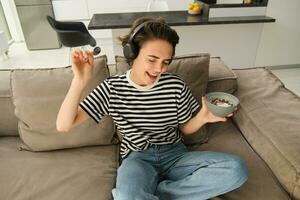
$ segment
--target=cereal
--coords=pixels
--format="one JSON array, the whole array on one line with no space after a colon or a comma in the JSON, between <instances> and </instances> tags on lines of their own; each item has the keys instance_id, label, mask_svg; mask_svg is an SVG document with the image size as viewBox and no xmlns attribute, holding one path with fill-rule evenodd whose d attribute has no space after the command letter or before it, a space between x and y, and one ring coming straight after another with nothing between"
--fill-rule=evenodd
<instances>
[{"instance_id":1,"label":"cereal","mask_svg":"<svg viewBox=\"0 0 300 200\"><path fill-rule=\"evenodd\" d=\"M211 100L211 103L218 106L223 107L229 107L234 105L228 101L224 99L219 98L215 98Z\"/></svg>"}]
</instances>

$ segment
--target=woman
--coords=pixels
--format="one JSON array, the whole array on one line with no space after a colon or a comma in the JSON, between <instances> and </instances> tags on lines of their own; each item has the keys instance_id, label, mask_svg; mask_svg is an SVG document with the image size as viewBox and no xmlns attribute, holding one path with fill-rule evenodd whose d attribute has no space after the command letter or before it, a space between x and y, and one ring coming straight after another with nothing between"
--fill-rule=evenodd
<instances>
[{"instance_id":1,"label":"woman","mask_svg":"<svg viewBox=\"0 0 300 200\"><path fill-rule=\"evenodd\" d=\"M192 134L205 124L220 121L226 121L226 118L214 116L208 109L202 96L202 107L199 112L199 105L184 82L177 76L166 72L175 52L175 47L179 40L177 33L160 18L154 19L140 18L133 23L130 33L120 39L124 48L124 54L132 68L124 74L107 78L92 91L84 100L80 102L81 93L90 80L93 69L93 58L91 52L74 51L71 56L74 75L72 83L58 114L57 127L58 131L67 131L83 122L90 116L98 123L104 115L111 115L122 136L121 151L122 163L118 169L116 187L111 191L115 200L155 200L159 199L166 200L181 199L196 200L207 199L231 191L241 186L247 179L247 172L245 164L239 157L228 154L204 151L189 152L182 142L182 134Z\"/></svg>"}]
</instances>

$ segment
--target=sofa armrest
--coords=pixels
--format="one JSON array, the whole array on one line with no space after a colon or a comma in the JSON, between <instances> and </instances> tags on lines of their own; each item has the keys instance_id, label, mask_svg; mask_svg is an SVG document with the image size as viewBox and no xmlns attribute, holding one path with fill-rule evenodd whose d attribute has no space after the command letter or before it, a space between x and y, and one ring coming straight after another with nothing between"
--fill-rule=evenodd
<instances>
[{"instance_id":1,"label":"sofa armrest","mask_svg":"<svg viewBox=\"0 0 300 200\"><path fill-rule=\"evenodd\" d=\"M285 189L296 199L300 199L300 137L300 98L296 95L284 87L283 83L275 76L273 75L271 71L264 68L254 68L248 69L233 70L238 78L238 89L235 94L240 100L240 107L233 119L249 143L268 165Z\"/></svg>"},{"instance_id":2,"label":"sofa armrest","mask_svg":"<svg viewBox=\"0 0 300 200\"><path fill-rule=\"evenodd\" d=\"M14 106L12 102L11 80L10 78L11 74L11 70L0 70L0 136L18 136L18 120L14 113Z\"/></svg>"}]
</instances>

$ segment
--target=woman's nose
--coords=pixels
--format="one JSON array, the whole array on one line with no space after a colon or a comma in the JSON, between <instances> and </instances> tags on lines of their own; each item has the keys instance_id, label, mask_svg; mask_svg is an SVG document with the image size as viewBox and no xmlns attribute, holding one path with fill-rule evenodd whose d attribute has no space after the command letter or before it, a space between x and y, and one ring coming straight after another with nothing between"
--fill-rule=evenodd
<instances>
[{"instance_id":1,"label":"woman's nose","mask_svg":"<svg viewBox=\"0 0 300 200\"><path fill-rule=\"evenodd\" d=\"M156 65L155 68L155 73L158 74L159 74L163 71L164 65L163 63L160 63Z\"/></svg>"},{"instance_id":2,"label":"woman's nose","mask_svg":"<svg viewBox=\"0 0 300 200\"><path fill-rule=\"evenodd\" d=\"M161 67L156 67L154 72L156 73L154 74L158 74L161 73L162 69Z\"/></svg>"}]
</instances>

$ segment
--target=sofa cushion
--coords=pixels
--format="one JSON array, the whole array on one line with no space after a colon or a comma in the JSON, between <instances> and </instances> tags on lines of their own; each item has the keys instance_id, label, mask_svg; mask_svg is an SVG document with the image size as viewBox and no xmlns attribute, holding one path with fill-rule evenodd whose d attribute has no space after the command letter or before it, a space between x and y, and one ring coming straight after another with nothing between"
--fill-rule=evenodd
<instances>
[{"instance_id":1,"label":"sofa cushion","mask_svg":"<svg viewBox=\"0 0 300 200\"><path fill-rule=\"evenodd\" d=\"M290 199L288 195L282 188L272 173L262 159L253 151L237 128L230 119L226 122L211 123L207 126L207 130L209 135L209 139L208 143L200 145L198 144L189 146L190 151L191 150L211 151L228 153L240 156L244 160L246 161L248 170L248 179L244 185L237 189L224 195L218 196L212 200L264 200L268 199L273 200L288 200Z\"/></svg>"},{"instance_id":2,"label":"sofa cushion","mask_svg":"<svg viewBox=\"0 0 300 200\"><path fill-rule=\"evenodd\" d=\"M53 200L57 199L70 200L107 200L111 199L111 191L115 183L118 160L117 146L113 145L77 148L75 149L60 150L48 152L38 152L22 151L16 150L20 142L19 137L0 137L0 158L1 162L0 169L0 199L27 200Z\"/></svg>"},{"instance_id":3,"label":"sofa cushion","mask_svg":"<svg viewBox=\"0 0 300 200\"><path fill-rule=\"evenodd\" d=\"M209 70L208 72L210 56L209 54L192 54L190 55L176 56L168 68L168 72L178 75L182 79L183 79L200 105L201 107L201 96L205 95L208 80L208 76ZM207 142L208 138L206 134L206 126L204 126L195 133L191 135L184 135L184 143L187 144L198 143L202 143ZM118 74L122 74L126 72L130 67L127 63L125 58L120 56L116 56L116 69L113 71Z\"/></svg>"},{"instance_id":4,"label":"sofa cushion","mask_svg":"<svg viewBox=\"0 0 300 200\"><path fill-rule=\"evenodd\" d=\"M300 98L285 88L279 79L273 75L271 71L261 68L251 69L234 70L238 77L238 82L239 88L235 94L240 100L240 108L234 117L235 121L250 144L255 150L265 161L274 173L286 190L296 199L300 199L300 147Z\"/></svg>"},{"instance_id":5,"label":"sofa cushion","mask_svg":"<svg viewBox=\"0 0 300 200\"><path fill-rule=\"evenodd\" d=\"M11 87L10 77L11 71L9 70L0 70L0 122L0 136L13 136L18 135L18 131L17 124L18 120L16 116L14 114L14 106L12 102L12 98Z\"/></svg>"},{"instance_id":6,"label":"sofa cushion","mask_svg":"<svg viewBox=\"0 0 300 200\"><path fill-rule=\"evenodd\" d=\"M14 70L12 74L12 79L13 101L16 108L15 112L19 119L19 128L20 136L25 144L20 147L29 150L40 151L95 145L105 145L115 143L114 136L114 126L111 118L107 116L97 125L91 118L77 127L71 130L67 133L59 133L56 129L56 118L61 105L70 86L73 75L71 67L64 68L42 69L30 69ZM92 79L82 95L82 99L101 82L108 76L106 64L106 57L102 56L95 60L95 67Z\"/></svg>"},{"instance_id":7,"label":"sofa cushion","mask_svg":"<svg viewBox=\"0 0 300 200\"><path fill-rule=\"evenodd\" d=\"M218 57L211 57L210 61L209 72L209 78L207 88L207 93L210 92L214 92L218 91L219 92L223 92L232 93L236 91L238 87L237 82L237 78L233 71Z\"/></svg>"}]
</instances>

